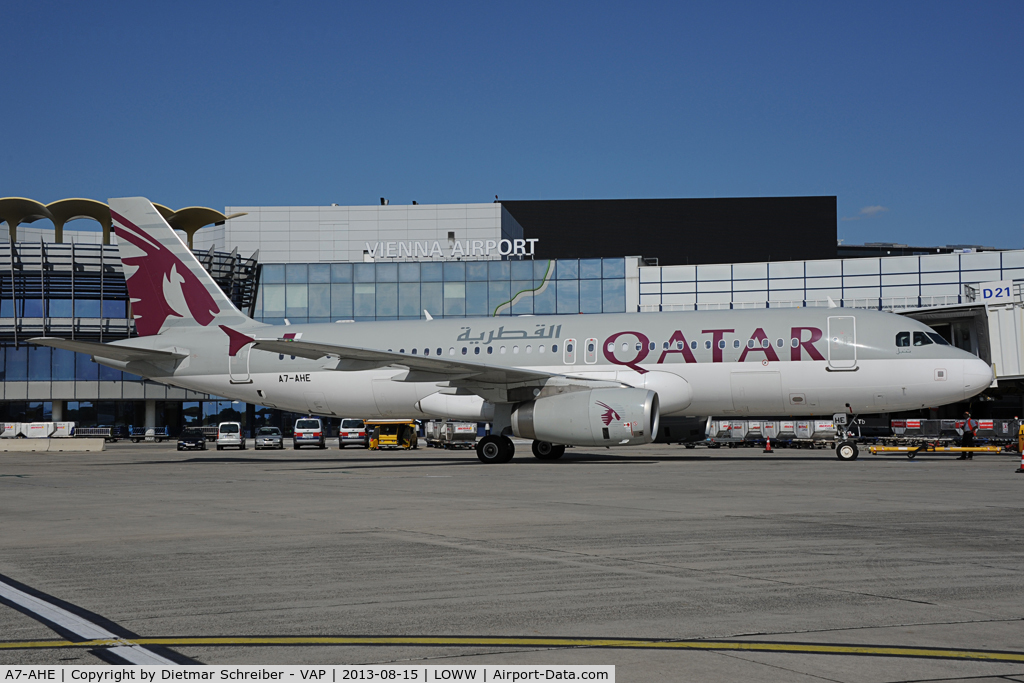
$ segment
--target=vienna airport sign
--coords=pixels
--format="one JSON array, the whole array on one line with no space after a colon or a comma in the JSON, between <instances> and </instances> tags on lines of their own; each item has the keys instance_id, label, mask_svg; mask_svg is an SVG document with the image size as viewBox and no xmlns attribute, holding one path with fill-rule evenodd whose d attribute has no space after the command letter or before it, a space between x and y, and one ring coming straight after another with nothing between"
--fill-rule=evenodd
<instances>
[{"instance_id":1,"label":"vienna airport sign","mask_svg":"<svg viewBox=\"0 0 1024 683\"><path fill-rule=\"evenodd\" d=\"M442 241L392 241L365 243L365 253L374 258L430 258L453 259L462 258L499 256L534 256L537 238L530 239L472 240L449 241L446 248L442 249Z\"/></svg>"}]
</instances>

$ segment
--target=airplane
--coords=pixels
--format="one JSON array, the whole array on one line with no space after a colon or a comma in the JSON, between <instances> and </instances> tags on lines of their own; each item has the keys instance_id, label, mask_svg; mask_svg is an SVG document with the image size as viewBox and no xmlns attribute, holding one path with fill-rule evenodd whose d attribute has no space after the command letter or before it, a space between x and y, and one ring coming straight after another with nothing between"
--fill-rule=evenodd
<instances>
[{"instance_id":1,"label":"airplane","mask_svg":"<svg viewBox=\"0 0 1024 683\"><path fill-rule=\"evenodd\" d=\"M138 336L106 344L42 336L28 342L88 354L97 362L166 384L284 410L327 416L442 418L490 422L493 430L477 443L477 457L484 463L508 463L516 451L510 435L531 440L533 455L542 461L561 458L567 446L630 446L650 443L657 437L661 416L837 416L909 410L966 400L991 386L993 369L977 357L950 344L921 322L884 312L838 308L803 308L438 319L391 321L274 325L254 321L236 308L147 198L110 199L111 212ZM857 445L844 440L836 448L840 459L856 459Z\"/></svg>"}]
</instances>

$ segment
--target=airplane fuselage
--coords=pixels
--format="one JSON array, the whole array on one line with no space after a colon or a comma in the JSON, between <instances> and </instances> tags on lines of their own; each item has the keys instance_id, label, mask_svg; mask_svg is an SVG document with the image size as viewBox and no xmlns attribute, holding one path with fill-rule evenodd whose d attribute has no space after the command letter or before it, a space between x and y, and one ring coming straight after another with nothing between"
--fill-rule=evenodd
<instances>
[{"instance_id":1,"label":"airplane fuselage","mask_svg":"<svg viewBox=\"0 0 1024 683\"><path fill-rule=\"evenodd\" d=\"M976 356L940 342L933 331L916 321L891 314L865 310L804 308L691 312L473 318L248 327L244 333L259 338L291 337L300 340L537 371L656 390L664 415L779 416L829 415L838 412L889 412L941 405L966 399L990 385L991 369ZM166 329L159 335L127 340L117 344L181 352L189 356L172 364L102 362L172 385L285 410L338 416L379 417L443 417L490 420L494 405L475 394L457 390L457 382L427 378L395 365L365 369L340 369L337 359L293 357L245 345L230 354L229 336L215 325L201 328Z\"/></svg>"}]
</instances>

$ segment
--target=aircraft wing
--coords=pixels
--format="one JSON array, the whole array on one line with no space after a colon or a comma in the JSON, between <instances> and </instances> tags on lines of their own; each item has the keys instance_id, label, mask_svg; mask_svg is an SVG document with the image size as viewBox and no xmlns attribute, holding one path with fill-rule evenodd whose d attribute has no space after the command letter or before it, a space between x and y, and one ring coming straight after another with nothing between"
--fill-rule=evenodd
<instances>
[{"instance_id":1,"label":"aircraft wing","mask_svg":"<svg viewBox=\"0 0 1024 683\"><path fill-rule=\"evenodd\" d=\"M550 373L476 363L454 357L436 356L419 356L311 341L287 339L257 339L253 343L253 347L276 353L301 357L315 360L329 356L339 358L338 370L360 370L375 367L398 366L407 367L411 373L404 381L424 381L469 380L486 384L511 384L533 382L557 376Z\"/></svg>"},{"instance_id":2,"label":"aircraft wing","mask_svg":"<svg viewBox=\"0 0 1024 683\"><path fill-rule=\"evenodd\" d=\"M184 354L168 351L145 349L106 343L73 340L51 337L42 337L28 339L26 343L68 350L103 358L127 362L134 361L170 361L188 357Z\"/></svg>"}]
</instances>

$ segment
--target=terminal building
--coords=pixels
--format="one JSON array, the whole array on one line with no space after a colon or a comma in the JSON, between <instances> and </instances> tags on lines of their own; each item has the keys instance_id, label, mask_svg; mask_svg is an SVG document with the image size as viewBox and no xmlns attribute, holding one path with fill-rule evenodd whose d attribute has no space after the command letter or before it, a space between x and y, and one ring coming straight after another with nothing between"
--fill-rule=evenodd
<instances>
[{"instance_id":1,"label":"terminal building","mask_svg":"<svg viewBox=\"0 0 1024 683\"><path fill-rule=\"evenodd\" d=\"M176 212L157 205L235 304L254 318L272 324L458 317L651 312L729 308L836 306L896 311L925 321L955 345L970 350L995 366L999 385L975 411L1008 418L1024 413L1018 381L1024 379L1019 282L1024 282L1024 251L962 246L837 245L836 197L530 201L443 205L394 205L299 207L230 206L221 212L194 206ZM92 363L88 356L25 344L27 338L46 335L112 342L135 334L118 251L102 207L91 206L91 214L68 216L29 199L0 199L0 217L7 225L8 242L0 242L0 421L73 420L83 425L168 426L173 433L186 424L239 418L249 429L265 422L287 428L293 415L161 385ZM996 303L985 300L986 284L1009 282L1013 295ZM66 230L65 222L91 217L93 229Z\"/></svg>"}]
</instances>

